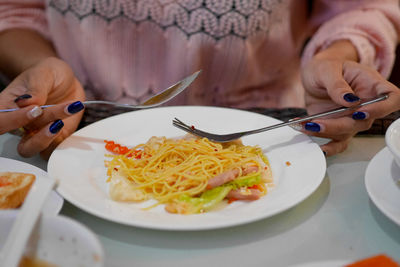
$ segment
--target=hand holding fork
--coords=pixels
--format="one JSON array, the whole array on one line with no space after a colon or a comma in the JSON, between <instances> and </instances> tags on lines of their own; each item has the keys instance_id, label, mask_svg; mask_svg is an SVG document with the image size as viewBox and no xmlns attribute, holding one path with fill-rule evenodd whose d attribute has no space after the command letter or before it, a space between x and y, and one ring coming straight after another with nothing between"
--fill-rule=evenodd
<instances>
[{"instance_id":1,"label":"hand holding fork","mask_svg":"<svg viewBox=\"0 0 400 267\"><path fill-rule=\"evenodd\" d=\"M27 69L15 78L0 94L0 107L18 107L4 109L0 114L0 135L18 128L23 134L18 146L18 153L24 157L31 157L40 152L43 158L48 158L50 154L59 143L75 131L79 124L83 115L84 105L99 104L104 104L112 106L118 106L121 104L110 102L101 101L91 102L84 102L84 92L81 85L67 64L60 59L52 58L48 58ZM187 79L146 101L139 106L125 105L119 106L128 110L141 108L154 107L167 101L187 87L199 73L195 73ZM55 103L58 105L46 105L41 107L37 104L45 102L50 103Z\"/></svg>"},{"instance_id":2,"label":"hand holding fork","mask_svg":"<svg viewBox=\"0 0 400 267\"><path fill-rule=\"evenodd\" d=\"M180 120L176 118L172 121L174 126L199 137L203 137L207 138L212 141L219 142L227 142L238 139L244 136L263 132L286 126L292 126L296 129L298 124L304 122L309 121L313 119L324 117L335 114L350 110L354 110L359 108L363 106L382 101L388 98L387 94L371 100L363 101L358 105L351 107L343 107L312 115L308 116L302 118L292 119L288 121L265 127L257 129L239 132L226 134L215 134L211 133L198 129L194 126L190 126L186 124Z\"/></svg>"}]
</instances>

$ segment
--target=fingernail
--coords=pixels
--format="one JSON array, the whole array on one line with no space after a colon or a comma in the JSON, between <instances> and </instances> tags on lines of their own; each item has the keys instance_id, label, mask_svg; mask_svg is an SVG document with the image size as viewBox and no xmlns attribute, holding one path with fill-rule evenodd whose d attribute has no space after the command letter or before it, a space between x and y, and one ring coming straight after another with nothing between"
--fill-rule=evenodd
<instances>
[{"instance_id":1,"label":"fingernail","mask_svg":"<svg viewBox=\"0 0 400 267\"><path fill-rule=\"evenodd\" d=\"M62 120L57 120L55 121L50 125L49 130L51 134L55 134L57 133L63 128L64 124Z\"/></svg>"},{"instance_id":2,"label":"fingernail","mask_svg":"<svg viewBox=\"0 0 400 267\"><path fill-rule=\"evenodd\" d=\"M299 131L300 131L304 128L303 127L300 123L296 123L289 125L292 129Z\"/></svg>"},{"instance_id":3,"label":"fingernail","mask_svg":"<svg viewBox=\"0 0 400 267\"><path fill-rule=\"evenodd\" d=\"M27 113L28 117L33 118L35 118L39 116L43 113L43 110L38 106L36 106L33 108Z\"/></svg>"},{"instance_id":4,"label":"fingernail","mask_svg":"<svg viewBox=\"0 0 400 267\"><path fill-rule=\"evenodd\" d=\"M28 94L24 94L24 95L19 96L13 101L16 102L17 102L21 100L26 99L32 98L32 96Z\"/></svg>"},{"instance_id":5,"label":"fingernail","mask_svg":"<svg viewBox=\"0 0 400 267\"><path fill-rule=\"evenodd\" d=\"M318 124L313 122L309 122L305 124L304 128L309 131L316 132L320 132L321 130L321 126Z\"/></svg>"},{"instance_id":6,"label":"fingernail","mask_svg":"<svg viewBox=\"0 0 400 267\"><path fill-rule=\"evenodd\" d=\"M357 111L352 114L352 118L355 120L363 120L367 118L368 116L369 115L365 112Z\"/></svg>"},{"instance_id":7,"label":"fingernail","mask_svg":"<svg viewBox=\"0 0 400 267\"><path fill-rule=\"evenodd\" d=\"M323 153L326 158L327 154L324 150L323 152Z\"/></svg>"},{"instance_id":8,"label":"fingernail","mask_svg":"<svg viewBox=\"0 0 400 267\"><path fill-rule=\"evenodd\" d=\"M83 108L84 110L84 106L81 101L77 101L73 103L72 102L69 106L68 104L66 111L70 114L74 114L82 110Z\"/></svg>"},{"instance_id":9,"label":"fingernail","mask_svg":"<svg viewBox=\"0 0 400 267\"><path fill-rule=\"evenodd\" d=\"M359 101L360 99L359 97L351 93L348 93L343 96L343 97L345 101L350 102L350 103Z\"/></svg>"}]
</instances>

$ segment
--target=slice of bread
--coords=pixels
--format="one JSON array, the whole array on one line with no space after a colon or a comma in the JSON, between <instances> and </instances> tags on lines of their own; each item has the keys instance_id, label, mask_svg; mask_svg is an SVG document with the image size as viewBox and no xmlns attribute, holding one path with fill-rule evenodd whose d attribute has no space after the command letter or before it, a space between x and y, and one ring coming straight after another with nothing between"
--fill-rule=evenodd
<instances>
[{"instance_id":1,"label":"slice of bread","mask_svg":"<svg viewBox=\"0 0 400 267\"><path fill-rule=\"evenodd\" d=\"M13 209L18 207L22 204L32 185L35 180L35 175L27 173L11 172L0 172L0 209Z\"/></svg>"}]
</instances>

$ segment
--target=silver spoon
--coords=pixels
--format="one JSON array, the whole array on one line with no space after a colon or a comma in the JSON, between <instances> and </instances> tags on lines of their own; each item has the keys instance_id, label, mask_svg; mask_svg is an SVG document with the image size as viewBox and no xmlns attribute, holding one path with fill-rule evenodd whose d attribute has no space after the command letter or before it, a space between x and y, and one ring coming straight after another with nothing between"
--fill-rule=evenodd
<instances>
[{"instance_id":1,"label":"silver spoon","mask_svg":"<svg viewBox=\"0 0 400 267\"><path fill-rule=\"evenodd\" d=\"M135 109L141 109L155 107L160 105L168 101L173 98L180 93L192 83L197 77L202 70L196 72L164 90L141 103L137 105L133 105L120 103L109 101L103 101L99 100L87 101L82 102L85 106L102 104L103 105L110 105L115 106L120 108ZM10 112L18 110L20 108L13 108L9 109L0 109L0 112ZM48 104L50 105L45 105L39 106L43 109L50 107L55 106L55 104Z\"/></svg>"}]
</instances>

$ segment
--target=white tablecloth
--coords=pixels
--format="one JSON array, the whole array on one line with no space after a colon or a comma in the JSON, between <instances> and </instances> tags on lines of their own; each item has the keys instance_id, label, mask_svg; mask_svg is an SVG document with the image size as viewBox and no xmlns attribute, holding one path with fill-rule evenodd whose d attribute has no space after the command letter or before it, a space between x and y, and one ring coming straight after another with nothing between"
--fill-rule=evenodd
<instances>
[{"instance_id":1,"label":"white tablecloth","mask_svg":"<svg viewBox=\"0 0 400 267\"><path fill-rule=\"evenodd\" d=\"M369 162L385 145L383 137L357 137L351 143L348 149L342 154L328 158L328 166L325 179L317 190L303 202L291 209L276 216L253 223L241 226L218 230L186 232L173 232L153 230L124 226L95 217L66 202L61 213L83 223L97 234L105 249L106 266L202 266L290 266L303 263L322 262L327 266L329 261L351 261L383 253L400 262L400 227L383 215L370 200L366 191L364 181L365 170ZM21 158L15 151L18 138L9 134L0 136L0 156L24 161L45 169L47 163L38 157L27 159Z\"/></svg>"}]
</instances>

